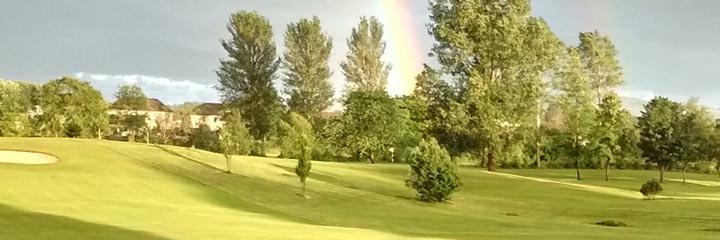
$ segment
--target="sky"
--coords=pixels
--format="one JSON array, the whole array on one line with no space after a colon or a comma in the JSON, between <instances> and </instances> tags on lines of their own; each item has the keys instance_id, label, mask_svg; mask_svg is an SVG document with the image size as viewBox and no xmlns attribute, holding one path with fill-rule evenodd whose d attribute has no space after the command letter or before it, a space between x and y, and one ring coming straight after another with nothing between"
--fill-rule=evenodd
<instances>
[{"instance_id":1,"label":"sky","mask_svg":"<svg viewBox=\"0 0 720 240\"><path fill-rule=\"evenodd\" d=\"M388 88L391 94L406 94L412 87L412 76L420 71L422 63L433 62L427 55L433 42L424 25L429 21L426 0L227 0L201 1L191 0L62 0L0 0L0 78L42 83L63 76L73 76L92 83L109 101L120 84L139 84L149 97L171 104L186 102L216 102L220 100L213 86L218 82L214 71L226 54L219 43L230 36L225 26L231 13L242 10L256 11L268 18L272 24L279 55L283 52L283 35L287 25L301 18L320 17L325 32L333 38L334 47L330 60L333 75L331 79L339 97L344 86L344 79L339 65L347 52L346 39L361 16L377 16L385 25L387 47L384 59L393 65ZM678 101L684 101L690 97L699 97L702 103L716 107L720 106L720 70L720 58L715 56L720 50L720 14L720 1L710 0L532 0L532 15L544 18L559 38L569 45L577 45L579 32L598 30L611 38L619 52L618 58L624 70L625 85L617 90L622 96L647 100L659 94Z\"/></svg>"}]
</instances>

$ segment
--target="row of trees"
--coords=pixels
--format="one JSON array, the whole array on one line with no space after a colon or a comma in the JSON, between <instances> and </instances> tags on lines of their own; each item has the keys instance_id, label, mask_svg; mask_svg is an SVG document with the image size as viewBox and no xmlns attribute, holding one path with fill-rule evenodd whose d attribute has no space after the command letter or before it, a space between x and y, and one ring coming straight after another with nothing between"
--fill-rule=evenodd
<instances>
[{"instance_id":1,"label":"row of trees","mask_svg":"<svg viewBox=\"0 0 720 240\"><path fill-rule=\"evenodd\" d=\"M663 170L675 165L666 162L680 163L683 159L704 160L710 157L687 153L694 145L673 148L661 147L656 149L672 151L659 154L649 146L661 125L646 127L645 117L654 107L654 101L647 105L643 117L636 119L623 109L620 98L612 91L623 84L622 69L617 59L617 51L609 38L596 31L579 33L579 46L567 46L559 40L542 19L530 16L530 3L526 0L472 2L449 0L430 1L431 23L427 26L435 42L430 54L439 64L438 69L428 66L418 75L416 89L411 96L389 97L385 88L391 65L382 61L385 46L382 24L375 18L362 18L347 40L349 51L340 66L348 87L341 100L345 110L340 118L329 121L319 119L319 112L331 105L332 99L328 59L332 48L332 38L323 33L318 17L289 24L285 36L286 51L281 58L277 56L270 21L254 12L239 12L231 16L228 29L233 37L222 43L229 56L220 62L218 89L226 106L238 110L254 139L263 141L272 135L286 136L287 128L276 130L295 113L309 122L317 138L312 151L315 159L366 159L371 162L390 160L410 161L413 150L425 139L434 139L456 159L467 157L480 159L480 164L490 170L500 167L556 166L577 168L577 179L582 179L581 169L604 167L608 176L611 165L621 168L638 168L654 164ZM285 105L272 82L282 77L286 96ZM288 157L298 157L297 153L284 149ZM707 139L688 132L689 139ZM676 141L680 135L668 136ZM674 119L686 119L678 114ZM285 76L276 76L282 70Z\"/></svg>"}]
</instances>

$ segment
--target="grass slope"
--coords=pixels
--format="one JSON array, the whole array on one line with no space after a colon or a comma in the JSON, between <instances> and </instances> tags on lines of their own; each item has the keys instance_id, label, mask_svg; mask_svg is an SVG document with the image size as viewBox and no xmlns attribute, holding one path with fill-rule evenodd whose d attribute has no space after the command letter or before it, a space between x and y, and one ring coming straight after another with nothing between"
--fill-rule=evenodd
<instances>
[{"instance_id":1,"label":"grass slope","mask_svg":"<svg viewBox=\"0 0 720 240\"><path fill-rule=\"evenodd\" d=\"M293 169L296 162L292 160L248 157L235 157L234 174L223 174L224 160L221 155L185 148L92 140L0 138L0 149L41 151L57 156L61 159L57 164L36 166L0 164L0 239L408 239L412 238L443 239L718 239L718 233L701 230L716 228L720 222L720 201L674 200L645 201L582 190L567 186L487 173L479 169L465 168L461 170L465 185L449 204L424 204L413 200L413 192L402 184L407 173L407 166L314 162L308 185L310 200L298 196L300 185ZM599 170L587 170L585 184L637 191L641 183L655 175L653 171L614 171L612 182L605 183ZM720 188L695 184L667 183L666 195L686 196L716 194ZM569 181L571 170L515 170L508 173L559 181ZM593 225L600 220L617 220L627 223L629 227L613 228ZM691 179L703 181L718 181L711 175L689 174Z\"/></svg>"}]
</instances>

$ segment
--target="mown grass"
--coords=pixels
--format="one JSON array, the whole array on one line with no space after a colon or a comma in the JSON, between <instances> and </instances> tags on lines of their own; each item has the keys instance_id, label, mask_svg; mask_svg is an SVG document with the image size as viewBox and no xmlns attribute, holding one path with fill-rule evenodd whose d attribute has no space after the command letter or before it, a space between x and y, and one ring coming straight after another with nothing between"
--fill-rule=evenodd
<instances>
[{"instance_id":1,"label":"mown grass","mask_svg":"<svg viewBox=\"0 0 720 240\"><path fill-rule=\"evenodd\" d=\"M225 165L222 155L187 148L90 140L0 138L0 149L43 151L57 156L62 160L54 165L31 166L0 164L0 239L398 239L421 238L446 239L718 239L717 233L703 230L716 228L720 222L720 202L689 200L642 201L575 189L560 185L493 175L477 168L461 168L464 187L449 203L427 204L415 201L413 192L402 184L409 170L404 165L315 162L308 184L310 200L299 196L300 184L293 171L295 160L235 156L234 174L223 173ZM586 180L581 183L637 190L644 181L657 174L652 171L613 171L611 182L605 183L599 170L586 170ZM720 188L668 183L665 194L713 194ZM570 170L513 170L509 173L568 181ZM612 228L595 225L600 221L609 219L627 223L628 227ZM712 175L691 175L692 179L715 181Z\"/></svg>"}]
</instances>

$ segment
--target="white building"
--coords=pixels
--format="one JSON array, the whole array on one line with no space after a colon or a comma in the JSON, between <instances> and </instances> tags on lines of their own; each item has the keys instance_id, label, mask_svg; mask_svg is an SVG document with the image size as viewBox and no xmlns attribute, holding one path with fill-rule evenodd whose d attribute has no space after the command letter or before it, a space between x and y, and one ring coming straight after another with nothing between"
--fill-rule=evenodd
<instances>
[{"instance_id":1,"label":"white building","mask_svg":"<svg viewBox=\"0 0 720 240\"><path fill-rule=\"evenodd\" d=\"M217 130L222 127L224 122L222 121L221 117L223 113L223 105L219 103L203 103L194 109L193 113L190 117L191 123L191 128L198 128L201 124L205 124L213 131Z\"/></svg>"}]
</instances>

